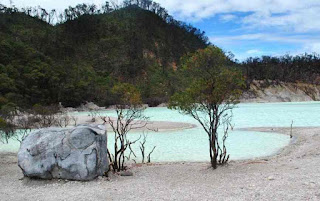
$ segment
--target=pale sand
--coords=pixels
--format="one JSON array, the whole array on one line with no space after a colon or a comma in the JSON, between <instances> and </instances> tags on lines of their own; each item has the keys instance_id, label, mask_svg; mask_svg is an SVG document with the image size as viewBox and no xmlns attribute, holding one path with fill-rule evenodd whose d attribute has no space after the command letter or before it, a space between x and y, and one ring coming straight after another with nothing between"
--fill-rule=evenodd
<instances>
[{"instance_id":1,"label":"pale sand","mask_svg":"<svg viewBox=\"0 0 320 201\"><path fill-rule=\"evenodd\" d=\"M103 178L88 182L44 181L24 179L18 180L24 176L17 165L17 159L15 155L5 154L0 155L0 200L80 200L204 200L320 200L320 128L294 128L293 133L295 140L277 155L261 159L241 161L233 161L227 166L220 167L216 170L212 170L207 163L181 163L155 164L151 166L133 167L134 177L123 177L112 175L109 179ZM290 128L273 128L273 132L289 134ZM271 128L253 128L252 130L270 132Z\"/></svg>"},{"instance_id":2,"label":"pale sand","mask_svg":"<svg viewBox=\"0 0 320 201\"><path fill-rule=\"evenodd\" d=\"M188 129L196 127L196 125L194 124L179 122L159 121L134 121L132 124L132 131L140 132L145 131L166 131L179 130ZM103 124L104 122L101 118L97 117L96 117L94 122L92 121L92 117L83 115L84 116L76 116L77 120L77 124ZM112 128L109 123L105 123L107 131L112 132ZM110 117L111 120L115 121L115 125L116 123L116 118L114 118Z\"/></svg>"}]
</instances>

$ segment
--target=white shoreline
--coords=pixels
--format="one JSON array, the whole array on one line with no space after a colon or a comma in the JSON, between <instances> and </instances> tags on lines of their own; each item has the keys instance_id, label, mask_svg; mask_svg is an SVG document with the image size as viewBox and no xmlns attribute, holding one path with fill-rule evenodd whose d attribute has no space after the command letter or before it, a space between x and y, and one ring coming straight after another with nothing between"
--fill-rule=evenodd
<instances>
[{"instance_id":1,"label":"white shoreline","mask_svg":"<svg viewBox=\"0 0 320 201\"><path fill-rule=\"evenodd\" d=\"M162 121L134 121L133 124L135 124L131 127L136 127L136 129L132 129L132 132L151 131L157 131L161 132L168 131L173 131L180 130L189 129L197 127L197 125L189 123L180 122ZM77 124L104 124L104 123L102 119L98 117L96 117L94 122L91 121L93 117L84 115L80 115L78 116L74 116L78 118ZM106 128L108 132L112 132L112 127L108 124L110 123L106 123ZM116 121L116 118L110 116L111 120ZM145 126L143 128L143 125L147 125Z\"/></svg>"}]
</instances>

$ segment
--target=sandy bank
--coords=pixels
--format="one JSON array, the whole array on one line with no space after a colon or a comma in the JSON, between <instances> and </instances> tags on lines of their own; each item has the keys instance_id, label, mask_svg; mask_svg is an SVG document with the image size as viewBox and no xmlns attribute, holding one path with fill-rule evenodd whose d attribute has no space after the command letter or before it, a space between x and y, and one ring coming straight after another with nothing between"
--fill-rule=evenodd
<instances>
[{"instance_id":1,"label":"sandy bank","mask_svg":"<svg viewBox=\"0 0 320 201\"><path fill-rule=\"evenodd\" d=\"M0 154L0 200L124 200L320 200L320 128L293 128L293 135L296 139L295 143L291 144L280 153L274 156L261 159L241 161L233 161L227 166L220 167L216 170L212 170L207 163L179 163L157 164L150 166L132 167L134 177L126 177L112 176L108 179L104 178L89 182L41 181L25 179L20 181L22 174L16 163L17 157L11 154ZM271 131L285 134L289 134L290 128L251 128L250 130L269 132Z\"/></svg>"},{"instance_id":2,"label":"sandy bank","mask_svg":"<svg viewBox=\"0 0 320 201\"><path fill-rule=\"evenodd\" d=\"M240 102L246 103L250 102L254 103L258 102L262 103L275 102L295 102L316 101L320 101L320 86L311 84L301 83L278 82L270 80L268 82L260 80L255 80L250 84L250 89L244 92L240 100Z\"/></svg>"},{"instance_id":3,"label":"sandy bank","mask_svg":"<svg viewBox=\"0 0 320 201\"><path fill-rule=\"evenodd\" d=\"M196 127L196 125L194 124L178 122L155 121L154 121L134 121L132 124L132 130L133 132L152 131L166 131L179 130L188 129ZM92 122L92 116L82 115L80 116L76 116L78 125L79 124L86 124L90 123L99 124L103 124L104 122L101 118L97 117L95 118L95 122ZM107 131L112 132L112 127L107 123L105 123ZM115 121L116 119L115 118L111 118L111 120Z\"/></svg>"}]
</instances>

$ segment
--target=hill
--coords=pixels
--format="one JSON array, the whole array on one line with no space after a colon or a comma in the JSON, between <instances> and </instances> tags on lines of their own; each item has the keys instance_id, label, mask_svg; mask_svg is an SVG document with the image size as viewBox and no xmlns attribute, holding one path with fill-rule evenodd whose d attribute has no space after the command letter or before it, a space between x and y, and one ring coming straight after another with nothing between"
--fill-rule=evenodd
<instances>
[{"instance_id":1,"label":"hill","mask_svg":"<svg viewBox=\"0 0 320 201\"><path fill-rule=\"evenodd\" d=\"M65 15L66 20L53 25L36 16L11 8L0 9L0 52L0 102L11 102L23 107L28 107L39 103L44 105L61 103L65 106L77 106L86 101L93 101L101 105L113 104L115 101L108 91L116 82L128 82L134 84L140 89L144 102L152 105L166 101L174 91L175 83L174 72L179 64L180 57L188 53L207 46L208 41L203 32L191 26L175 20L163 11L148 9L141 8L141 6L129 4L121 8L104 12L97 11L90 13L84 12L76 17L70 17L83 7L69 8Z\"/></svg>"}]
</instances>

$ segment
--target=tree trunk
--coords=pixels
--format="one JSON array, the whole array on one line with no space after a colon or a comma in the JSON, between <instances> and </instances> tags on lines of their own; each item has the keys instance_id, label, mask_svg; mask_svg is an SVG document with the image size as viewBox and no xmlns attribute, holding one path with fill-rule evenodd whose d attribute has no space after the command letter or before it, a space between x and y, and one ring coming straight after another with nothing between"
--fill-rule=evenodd
<instances>
[{"instance_id":1,"label":"tree trunk","mask_svg":"<svg viewBox=\"0 0 320 201\"><path fill-rule=\"evenodd\" d=\"M211 163L212 168L215 169L217 168L217 156L215 142L215 138L211 135L209 139L209 148Z\"/></svg>"},{"instance_id":2,"label":"tree trunk","mask_svg":"<svg viewBox=\"0 0 320 201\"><path fill-rule=\"evenodd\" d=\"M218 157L217 153L215 139L216 141L215 137L213 137L212 142L212 149L213 155L212 164L212 168L215 169L217 168L217 155Z\"/></svg>"}]
</instances>

